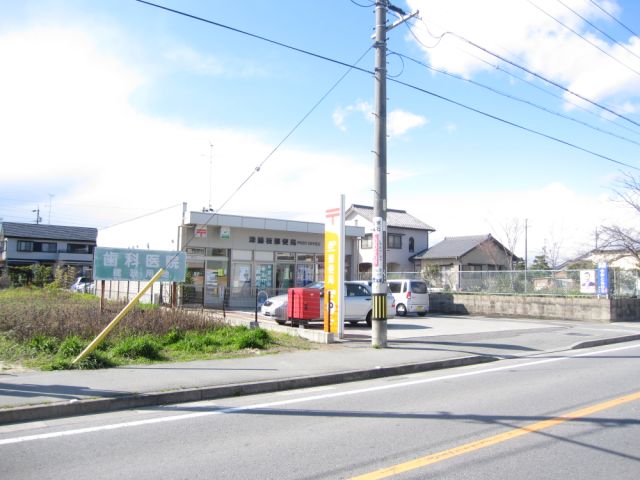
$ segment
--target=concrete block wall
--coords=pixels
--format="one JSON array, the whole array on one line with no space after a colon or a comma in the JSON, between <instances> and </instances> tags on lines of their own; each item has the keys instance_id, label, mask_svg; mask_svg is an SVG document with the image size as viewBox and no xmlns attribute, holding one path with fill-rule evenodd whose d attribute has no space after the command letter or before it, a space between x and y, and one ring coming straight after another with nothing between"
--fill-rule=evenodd
<instances>
[{"instance_id":1,"label":"concrete block wall","mask_svg":"<svg viewBox=\"0 0 640 480\"><path fill-rule=\"evenodd\" d=\"M515 317L608 323L615 321L640 321L640 299L630 298L610 299L590 297L517 296L501 295L486 295L455 293L430 293L430 311L441 313Z\"/></svg>"}]
</instances>

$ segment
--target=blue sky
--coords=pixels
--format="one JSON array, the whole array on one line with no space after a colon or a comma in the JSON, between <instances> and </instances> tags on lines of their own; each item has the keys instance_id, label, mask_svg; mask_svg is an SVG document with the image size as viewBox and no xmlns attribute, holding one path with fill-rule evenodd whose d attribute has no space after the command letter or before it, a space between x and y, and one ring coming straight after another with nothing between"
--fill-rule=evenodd
<instances>
[{"instance_id":1,"label":"blue sky","mask_svg":"<svg viewBox=\"0 0 640 480\"><path fill-rule=\"evenodd\" d=\"M336 205L342 192L348 203L373 204L373 80L369 74L352 69L273 155L267 156L346 71L347 67L131 0L0 1L0 106L2 174L0 178L0 218L6 221L34 222L37 206L45 223L99 227L100 245L172 248L184 201L192 211L211 205L224 213L322 221L324 210ZM434 241L446 236L490 233L504 240L506 226L529 219L529 258L548 246L566 258L592 247L595 228L609 221L637 221L608 197L619 173L640 167L640 100L640 38L640 4L632 1L578 0L498 0L494 1L398 0L393 3L407 12L420 11L419 17L388 32L388 206L405 209L435 228ZM183 1L157 0L161 5L349 64L371 71L374 64L372 45L375 15L370 0ZM538 74L626 117L618 118L534 76ZM470 108L574 145L581 150L474 112ZM527 72L486 53L486 49L525 68ZM523 233L515 253L524 256Z\"/></svg>"}]
</instances>

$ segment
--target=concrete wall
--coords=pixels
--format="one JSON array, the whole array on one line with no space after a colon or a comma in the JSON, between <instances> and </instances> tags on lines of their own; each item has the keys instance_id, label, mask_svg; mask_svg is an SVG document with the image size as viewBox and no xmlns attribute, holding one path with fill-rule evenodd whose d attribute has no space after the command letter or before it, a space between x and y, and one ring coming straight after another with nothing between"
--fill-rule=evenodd
<instances>
[{"instance_id":1,"label":"concrete wall","mask_svg":"<svg viewBox=\"0 0 640 480\"><path fill-rule=\"evenodd\" d=\"M640 321L640 299L630 298L609 299L586 297L521 296L493 295L484 295L457 293L430 293L430 308L432 312L443 313L498 316L564 320L606 323L618 321Z\"/></svg>"}]
</instances>

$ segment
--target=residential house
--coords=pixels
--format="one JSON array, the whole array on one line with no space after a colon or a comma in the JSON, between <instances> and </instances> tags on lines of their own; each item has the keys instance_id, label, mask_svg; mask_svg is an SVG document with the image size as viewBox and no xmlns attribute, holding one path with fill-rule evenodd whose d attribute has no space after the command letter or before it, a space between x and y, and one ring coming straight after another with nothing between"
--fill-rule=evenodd
<instances>
[{"instance_id":1,"label":"residential house","mask_svg":"<svg viewBox=\"0 0 640 480\"><path fill-rule=\"evenodd\" d=\"M66 265L75 267L79 275L90 276L93 264L93 255L97 242L97 229L93 228L9 222L0 222L0 269L22 266L37 265Z\"/></svg>"},{"instance_id":2,"label":"residential house","mask_svg":"<svg viewBox=\"0 0 640 480\"><path fill-rule=\"evenodd\" d=\"M606 263L611 268L618 268L622 270L640 269L640 265L636 257L630 254L630 252L624 249L614 248L597 248L564 263L559 268L568 270L577 269L583 269L587 267L595 267L599 263Z\"/></svg>"},{"instance_id":3,"label":"residential house","mask_svg":"<svg viewBox=\"0 0 640 480\"><path fill-rule=\"evenodd\" d=\"M387 225L387 250L386 254L387 266L387 272L414 272L414 263L411 259L416 253L429 248L429 234L435 231L433 227L416 218L405 210L398 210L388 209L386 213ZM371 272L373 257L372 233L373 223L373 207L353 204L345 213L345 224L350 225L364 227L365 233L360 242L358 265L359 274L363 277L367 277Z\"/></svg>"},{"instance_id":4,"label":"residential house","mask_svg":"<svg viewBox=\"0 0 640 480\"><path fill-rule=\"evenodd\" d=\"M416 263L417 271L437 269L437 274L434 279L435 286L440 286L458 289L460 285L460 272L467 271L486 271L507 270L512 268L513 263L522 260L511 252L503 245L489 234L468 236L448 237L431 248L423 250L414 255L411 259Z\"/></svg>"}]
</instances>

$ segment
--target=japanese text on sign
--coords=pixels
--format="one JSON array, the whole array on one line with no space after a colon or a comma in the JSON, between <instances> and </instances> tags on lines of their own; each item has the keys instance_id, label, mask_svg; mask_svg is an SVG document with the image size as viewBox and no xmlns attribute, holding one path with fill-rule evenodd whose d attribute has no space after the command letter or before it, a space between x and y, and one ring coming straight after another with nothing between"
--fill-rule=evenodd
<instances>
[{"instance_id":1,"label":"japanese text on sign","mask_svg":"<svg viewBox=\"0 0 640 480\"><path fill-rule=\"evenodd\" d=\"M130 249L96 247L94 258L94 279L101 280L144 281L150 280L160 268L166 269L159 281L166 282L184 282L186 271L186 253L173 251L134 250Z\"/></svg>"}]
</instances>

